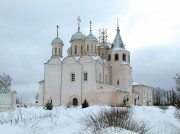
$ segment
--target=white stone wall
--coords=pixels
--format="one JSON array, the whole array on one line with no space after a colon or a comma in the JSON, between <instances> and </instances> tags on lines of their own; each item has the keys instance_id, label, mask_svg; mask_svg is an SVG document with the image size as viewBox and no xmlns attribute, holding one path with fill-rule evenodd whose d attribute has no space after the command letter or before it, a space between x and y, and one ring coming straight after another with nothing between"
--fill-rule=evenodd
<instances>
[{"instance_id":1,"label":"white stone wall","mask_svg":"<svg viewBox=\"0 0 180 134\"><path fill-rule=\"evenodd\" d=\"M55 105L59 105L60 103L60 95L61 79L61 61L59 59L55 58L54 58L47 62L49 63L45 64L45 88L44 103L46 103L51 100L52 100L54 106Z\"/></svg>"},{"instance_id":2,"label":"white stone wall","mask_svg":"<svg viewBox=\"0 0 180 134\"><path fill-rule=\"evenodd\" d=\"M147 106L153 105L153 104L152 100L153 102L152 94L152 87L145 85L141 84L143 85L133 85L133 89L134 91L139 93L139 101L138 99L139 105L147 105L145 106L149 105Z\"/></svg>"},{"instance_id":3,"label":"white stone wall","mask_svg":"<svg viewBox=\"0 0 180 134\"><path fill-rule=\"evenodd\" d=\"M81 56L83 57L67 57L62 61L56 58L50 59L45 65L45 80L39 83L40 88L39 95L39 105L43 105L48 101L52 99L53 105L67 105L68 103L73 104L73 100L75 97L78 101L79 106L84 100L86 98L90 105L97 105L95 104L104 105L120 105L123 103L123 99L128 97L129 101L125 103L130 105L131 101L130 96L130 91L122 88L118 88L110 84L110 77L115 74L110 74L110 66L107 60L102 60L101 57ZM126 66L123 65L119 67L126 71L119 74L123 75L123 76L130 72ZM84 82L84 72L88 73L88 80ZM73 72L75 75L75 81L71 81L71 75ZM131 76L125 76L125 80ZM127 85L127 82L124 83Z\"/></svg>"},{"instance_id":4,"label":"white stone wall","mask_svg":"<svg viewBox=\"0 0 180 134\"><path fill-rule=\"evenodd\" d=\"M44 81L45 80L39 82L39 96L38 105L44 105L45 104L44 101L44 89L45 91L44 83L45 85Z\"/></svg>"},{"instance_id":5,"label":"white stone wall","mask_svg":"<svg viewBox=\"0 0 180 134\"><path fill-rule=\"evenodd\" d=\"M16 93L14 90L13 92L7 93L0 93L0 112L9 111L15 110L16 108Z\"/></svg>"}]
</instances>

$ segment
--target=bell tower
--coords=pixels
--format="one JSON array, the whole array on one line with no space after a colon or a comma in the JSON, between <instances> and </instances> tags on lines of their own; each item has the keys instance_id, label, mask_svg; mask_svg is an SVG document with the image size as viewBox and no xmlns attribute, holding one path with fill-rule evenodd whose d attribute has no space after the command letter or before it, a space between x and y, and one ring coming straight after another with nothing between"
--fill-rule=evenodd
<instances>
[{"instance_id":1,"label":"bell tower","mask_svg":"<svg viewBox=\"0 0 180 134\"><path fill-rule=\"evenodd\" d=\"M108 52L108 60L112 66L111 71L112 75L111 81L111 85L112 85L121 89L123 89L129 92L133 91L132 90L132 69L130 65L130 52L127 50L126 49L124 44L121 38L120 33L119 25L117 22L117 33L115 38L112 44L111 48Z\"/></svg>"}]
</instances>

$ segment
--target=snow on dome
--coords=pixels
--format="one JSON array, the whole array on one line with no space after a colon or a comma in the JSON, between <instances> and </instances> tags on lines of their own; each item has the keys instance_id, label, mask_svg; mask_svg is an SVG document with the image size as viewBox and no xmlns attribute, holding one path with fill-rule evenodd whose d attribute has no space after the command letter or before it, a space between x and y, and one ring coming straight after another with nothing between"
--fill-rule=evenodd
<instances>
[{"instance_id":1,"label":"snow on dome","mask_svg":"<svg viewBox=\"0 0 180 134\"><path fill-rule=\"evenodd\" d=\"M76 33L72 35L71 40L71 41L76 40L85 40L86 39L86 35L83 34L79 31L77 32Z\"/></svg>"},{"instance_id":2,"label":"snow on dome","mask_svg":"<svg viewBox=\"0 0 180 134\"><path fill-rule=\"evenodd\" d=\"M64 45L62 40L58 37L57 37L52 41L51 45L55 44L59 44Z\"/></svg>"},{"instance_id":3,"label":"snow on dome","mask_svg":"<svg viewBox=\"0 0 180 134\"><path fill-rule=\"evenodd\" d=\"M86 38L86 40L93 40L97 41L97 39L94 35L90 33Z\"/></svg>"}]
</instances>

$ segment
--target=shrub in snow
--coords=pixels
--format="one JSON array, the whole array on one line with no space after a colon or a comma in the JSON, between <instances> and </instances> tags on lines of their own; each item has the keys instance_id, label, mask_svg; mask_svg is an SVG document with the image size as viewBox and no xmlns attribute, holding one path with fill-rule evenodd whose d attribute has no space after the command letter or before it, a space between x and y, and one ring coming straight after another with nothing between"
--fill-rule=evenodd
<instances>
[{"instance_id":1,"label":"shrub in snow","mask_svg":"<svg viewBox=\"0 0 180 134\"><path fill-rule=\"evenodd\" d=\"M82 104L82 108L90 107L89 106L89 104L87 100L85 99L83 103Z\"/></svg>"},{"instance_id":2,"label":"shrub in snow","mask_svg":"<svg viewBox=\"0 0 180 134\"><path fill-rule=\"evenodd\" d=\"M159 106L159 108L163 110L164 114L165 112L168 108L168 106Z\"/></svg>"},{"instance_id":3,"label":"shrub in snow","mask_svg":"<svg viewBox=\"0 0 180 134\"><path fill-rule=\"evenodd\" d=\"M110 128L114 128L114 130L118 129L119 130L124 129L133 131L139 133L143 134L147 132L148 130L146 127L144 122L138 122L133 120L132 117L132 112L131 108L121 108L113 107L109 109L104 109L97 113L96 114L92 112L92 113L89 114L84 116L81 120L81 123L83 127L81 131L84 132L86 131L88 133L100 133L105 129ZM113 129L112 130L113 132Z\"/></svg>"},{"instance_id":4,"label":"shrub in snow","mask_svg":"<svg viewBox=\"0 0 180 134\"><path fill-rule=\"evenodd\" d=\"M52 110L53 108L52 101L49 101L45 104L44 109L48 110Z\"/></svg>"}]
</instances>

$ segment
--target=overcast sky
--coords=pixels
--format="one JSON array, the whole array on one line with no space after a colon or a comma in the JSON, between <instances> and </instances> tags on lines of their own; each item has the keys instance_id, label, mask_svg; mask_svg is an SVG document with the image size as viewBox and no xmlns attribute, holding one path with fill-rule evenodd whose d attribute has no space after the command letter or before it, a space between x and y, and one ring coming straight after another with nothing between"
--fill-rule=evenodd
<instances>
[{"instance_id":1,"label":"overcast sky","mask_svg":"<svg viewBox=\"0 0 180 134\"><path fill-rule=\"evenodd\" d=\"M77 17L81 16L81 32L87 35L89 34L89 21L92 21L92 32L97 37L99 28L107 28L108 36L108 40L112 43L116 34L117 22L117 18L119 18L119 25L122 38L127 50L131 51L131 65L133 69L133 80L150 85L154 87L160 87L166 89L172 89L175 85L173 78L176 73L180 73L180 0L113 0L109 1L101 0L24 0L18 0L14 1L10 0L0 0L0 73L10 74L13 80L11 90L16 90L18 93L18 97L21 98L26 102L33 102L34 97L38 90L38 82L44 79L44 65L51 56L51 42L56 36L56 25L59 25L59 37L64 41L64 48L63 53L64 57L67 56L67 50L70 45L69 42L73 33L77 32Z\"/></svg>"}]
</instances>

